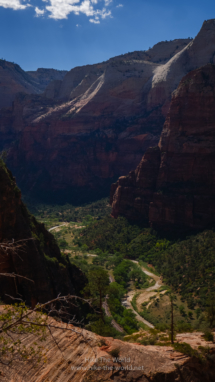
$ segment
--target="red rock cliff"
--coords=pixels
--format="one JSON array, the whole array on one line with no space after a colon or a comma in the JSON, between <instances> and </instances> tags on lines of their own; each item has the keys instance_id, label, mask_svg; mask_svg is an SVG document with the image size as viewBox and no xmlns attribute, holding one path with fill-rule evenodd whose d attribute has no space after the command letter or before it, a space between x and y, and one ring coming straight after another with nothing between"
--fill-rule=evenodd
<instances>
[{"instance_id":1,"label":"red rock cliff","mask_svg":"<svg viewBox=\"0 0 215 382\"><path fill-rule=\"evenodd\" d=\"M193 71L185 76L172 96L171 107L164 125L159 144L159 148L153 150L151 149L146 153L137 169L133 174L133 185L129 190L131 174L125 179L123 185L121 179L112 187L111 200L113 208L112 215L116 217L121 214L133 219L147 219L153 227L170 229L174 227L178 229L192 228L197 229L205 227L215 221L215 174L214 170L215 150L215 66L210 64ZM141 188L139 186L141 171ZM158 158L160 154L160 162L158 166ZM145 193L150 196L146 200ZM149 188L149 184L154 185Z\"/></svg>"},{"instance_id":2,"label":"red rock cliff","mask_svg":"<svg viewBox=\"0 0 215 382\"><path fill-rule=\"evenodd\" d=\"M1 114L0 121L1 142L5 142L6 147L10 148L12 143L12 148L9 159L9 165L16 177L19 184L24 190L50 199L51 195L59 200L71 199L76 202L82 195L82 200L93 197L97 198L108 193L111 183L121 175L125 174L137 165L146 149L150 146L158 143L164 121L163 102L158 101L160 90L149 99L147 95L151 88L156 84L151 81L158 69L162 69L171 58L179 53L192 42L187 39L161 43L146 52L136 52L111 59L101 64L84 66L73 69L64 77L63 81L54 81L50 83L42 96L21 95L15 100L11 114L7 112ZM169 97L176 85L172 84L167 92Z\"/></svg>"},{"instance_id":3,"label":"red rock cliff","mask_svg":"<svg viewBox=\"0 0 215 382\"><path fill-rule=\"evenodd\" d=\"M78 295L85 285L85 278L81 271L76 267L71 265L63 258L52 234L47 231L43 224L38 223L34 217L30 214L21 200L21 193L17 187L14 178L0 159L0 243L7 242L26 240L24 246L17 253L9 251L5 254L0 247L0 273L14 273L34 281L33 283L23 278L16 277L16 283L12 278L0 276L0 297L3 301L12 302L6 295L22 298L28 304L34 304L38 302L45 302L55 297L61 292L61 295L74 294Z\"/></svg>"},{"instance_id":4,"label":"red rock cliff","mask_svg":"<svg viewBox=\"0 0 215 382\"><path fill-rule=\"evenodd\" d=\"M14 103L11 118L3 112L0 121L0 134L5 146L11 149L8 163L23 190L50 200L51 196L57 202L68 201L78 202L107 195L111 183L119 177L126 174L137 166L148 147L157 145L169 107L172 93L177 87L183 76L193 69L214 61L215 29L215 20L207 20L203 25L199 33L194 40L175 40L171 42L162 42L146 52L137 52L113 58L106 62L72 69L64 78L50 83L43 95L19 96Z\"/></svg>"}]
</instances>

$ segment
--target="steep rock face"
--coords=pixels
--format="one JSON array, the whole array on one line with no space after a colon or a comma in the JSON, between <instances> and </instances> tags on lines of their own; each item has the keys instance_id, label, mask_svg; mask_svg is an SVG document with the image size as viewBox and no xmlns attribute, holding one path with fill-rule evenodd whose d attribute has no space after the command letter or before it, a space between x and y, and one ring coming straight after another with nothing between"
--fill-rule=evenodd
<instances>
[{"instance_id":1,"label":"steep rock face","mask_svg":"<svg viewBox=\"0 0 215 382\"><path fill-rule=\"evenodd\" d=\"M153 196L153 192L155 192L158 173L160 165L160 149L157 147L153 148L149 148L146 152L136 170L130 172L128 176L120 177L117 183L111 185L111 198L110 202L112 206L112 214L114 217L126 213L126 217L133 220L143 220L147 221L149 216L149 204L151 201Z\"/></svg>"},{"instance_id":2,"label":"steep rock face","mask_svg":"<svg viewBox=\"0 0 215 382\"><path fill-rule=\"evenodd\" d=\"M29 304L35 305L38 302L45 302L55 297L61 292L61 295L74 294L78 294L83 288L85 284L85 278L80 270L74 266L71 266L67 260L63 258L52 234L47 231L43 224L38 223L34 217L30 215L21 200L21 194L12 175L8 170L2 161L0 161L0 243L25 240L23 247L14 252L9 250L5 253L0 249L0 273L12 273L33 280L33 282L23 278L17 277L16 279L0 276L0 296L3 301L12 302L6 295L21 297Z\"/></svg>"},{"instance_id":3,"label":"steep rock face","mask_svg":"<svg viewBox=\"0 0 215 382\"><path fill-rule=\"evenodd\" d=\"M67 330L61 331L67 325L60 324L51 319L49 323L56 326L52 330L55 343L49 334L42 346L48 351L46 355L47 361L43 365L42 363L36 364L32 368L32 363L18 360L14 360L13 367L0 366L1 376L2 381L12 382L16 381L21 382L43 382L48 381L52 382L56 381L61 382L93 382L97 381L104 382L109 382L113 381L118 382L152 382L183 381L208 382L213 381L215 377L214 360L214 350L210 351L210 361L202 362L175 351L171 347L163 346L144 346L137 344L128 343L110 338L104 338L85 330L81 330L71 325L67 326L71 331ZM23 343L28 347L32 345L35 341L35 336L30 334L23 339ZM112 350L118 348L120 352L118 362L108 353ZM189 344L189 333L186 338ZM56 343L59 344L57 348Z\"/></svg>"},{"instance_id":4,"label":"steep rock face","mask_svg":"<svg viewBox=\"0 0 215 382\"><path fill-rule=\"evenodd\" d=\"M174 228L181 229L192 228L197 229L205 227L215 221L215 174L214 170L215 150L215 66L209 64L188 74L181 82L178 88L173 95L170 110L163 128L159 144L160 158L159 170L150 173L150 167L157 157L157 150L148 150L138 168L135 172L136 176L130 199L125 196L126 190L129 185L130 176L125 179L122 190L120 179L112 188L111 200L113 207L112 215L115 217L121 214L133 219L137 219L136 204L137 190L144 195L148 188L149 181L156 185L147 202L148 213L141 212L142 219L148 219L152 227L170 229ZM139 191L137 174L142 170L142 185ZM142 195L138 205L142 205L145 201ZM127 205L130 206L127 213ZM147 181L143 179L147 176ZM149 156L150 161L146 160ZM156 181L154 178L156 173Z\"/></svg>"},{"instance_id":5,"label":"steep rock face","mask_svg":"<svg viewBox=\"0 0 215 382\"><path fill-rule=\"evenodd\" d=\"M67 72L65 71L60 71L52 69L39 69L36 71L26 72L20 68L20 66L11 62L4 60L0 60L0 108L11 107L14 100L16 96L19 92L30 94L38 94L43 92L48 84L53 80L62 80Z\"/></svg>"},{"instance_id":6,"label":"steep rock face","mask_svg":"<svg viewBox=\"0 0 215 382\"><path fill-rule=\"evenodd\" d=\"M146 52L136 52L115 58L101 64L76 68L67 73L62 82L58 80L50 83L42 96L18 96L14 103L11 115L2 112L0 124L1 141L9 147L11 141L16 142L9 159L9 165L15 174L21 187L25 190L50 197L51 194L59 200L63 198L77 200L80 196L84 199L92 196L96 198L108 192L111 183L121 175L126 173L137 165L146 149L151 145L157 144L164 121L160 106L147 109L147 93L151 85L151 79L156 68L161 67L168 61L170 57L184 49L191 40L187 39L161 43Z\"/></svg>"},{"instance_id":7,"label":"steep rock face","mask_svg":"<svg viewBox=\"0 0 215 382\"><path fill-rule=\"evenodd\" d=\"M146 52L136 52L115 58L103 63L76 68L67 73L62 82L58 80L50 83L42 96L26 96L14 102L11 120L6 123L8 116L2 115L4 123L0 122L0 132L3 140L7 139L7 145L14 142L9 158L9 165L16 176L19 184L26 192L30 192L48 199L52 198L58 201L84 201L107 194L110 184L120 176L124 175L136 167L147 148L158 143L165 118L169 109L171 94L177 87L182 77L189 71L214 60L215 28L215 20L205 21L199 33L194 40L175 40L168 43L162 42Z\"/></svg>"}]
</instances>

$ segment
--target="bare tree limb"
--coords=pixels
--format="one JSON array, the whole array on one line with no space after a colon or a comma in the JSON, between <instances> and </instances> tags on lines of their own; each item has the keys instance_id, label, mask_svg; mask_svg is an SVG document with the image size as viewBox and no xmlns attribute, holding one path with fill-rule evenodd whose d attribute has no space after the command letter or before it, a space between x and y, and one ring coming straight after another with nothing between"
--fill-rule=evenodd
<instances>
[{"instance_id":1,"label":"bare tree limb","mask_svg":"<svg viewBox=\"0 0 215 382\"><path fill-rule=\"evenodd\" d=\"M16 274L14 272L12 273L0 273L0 276L10 277L14 278L18 277L24 279L33 283L34 283L34 281L26 277Z\"/></svg>"},{"instance_id":2,"label":"bare tree limb","mask_svg":"<svg viewBox=\"0 0 215 382\"><path fill-rule=\"evenodd\" d=\"M57 347L61 353L61 354L64 359L65 360L66 360L61 349L60 348L58 344L51 331L51 329L50 325L47 325L48 328L51 336Z\"/></svg>"},{"instance_id":3,"label":"bare tree limb","mask_svg":"<svg viewBox=\"0 0 215 382\"><path fill-rule=\"evenodd\" d=\"M2 330L0 327L0 333L2 333L4 331L9 330L18 324L24 319L28 317L34 313L41 311L49 305L59 302L69 303L74 306L75 305L71 303L71 300L76 299L78 299L91 305L90 300L86 300L80 297L68 295L66 296L58 297L50 301L43 304L37 304L37 305L33 310L29 310L23 317L18 319L14 322L10 324Z\"/></svg>"}]
</instances>

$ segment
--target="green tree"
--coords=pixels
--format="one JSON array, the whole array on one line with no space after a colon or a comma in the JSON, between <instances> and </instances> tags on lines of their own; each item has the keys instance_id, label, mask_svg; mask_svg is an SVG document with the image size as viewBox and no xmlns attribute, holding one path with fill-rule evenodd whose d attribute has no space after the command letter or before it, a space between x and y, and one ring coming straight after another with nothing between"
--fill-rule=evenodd
<instances>
[{"instance_id":1,"label":"green tree","mask_svg":"<svg viewBox=\"0 0 215 382\"><path fill-rule=\"evenodd\" d=\"M176 296L171 293L170 296L171 312L171 326L170 328L171 340L172 345L174 342L174 301L176 300Z\"/></svg>"},{"instance_id":2,"label":"green tree","mask_svg":"<svg viewBox=\"0 0 215 382\"><path fill-rule=\"evenodd\" d=\"M138 284L140 284L140 283L145 281L146 280L146 276L145 275L142 271L138 266L134 266L132 270L131 270L129 274L129 278L133 281L137 281Z\"/></svg>"},{"instance_id":3,"label":"green tree","mask_svg":"<svg viewBox=\"0 0 215 382\"><path fill-rule=\"evenodd\" d=\"M179 308L180 313L182 316L186 316L186 314L185 309L183 305L180 305Z\"/></svg>"},{"instance_id":4,"label":"green tree","mask_svg":"<svg viewBox=\"0 0 215 382\"><path fill-rule=\"evenodd\" d=\"M81 248L83 252L87 252L88 248L89 247L85 244L83 244Z\"/></svg>"},{"instance_id":5,"label":"green tree","mask_svg":"<svg viewBox=\"0 0 215 382\"><path fill-rule=\"evenodd\" d=\"M207 302L208 307L206 309L206 315L207 319L209 322L210 327L212 327L214 323L215 319L215 300L214 296L210 296Z\"/></svg>"},{"instance_id":6,"label":"green tree","mask_svg":"<svg viewBox=\"0 0 215 382\"><path fill-rule=\"evenodd\" d=\"M201 309L199 308L198 307L195 311L196 315L196 317L198 320L201 313Z\"/></svg>"},{"instance_id":7,"label":"green tree","mask_svg":"<svg viewBox=\"0 0 215 382\"><path fill-rule=\"evenodd\" d=\"M93 305L99 308L100 317L104 323L104 318L102 306L103 299L106 295L108 290L109 283L109 279L108 272L102 268L101 267L97 267L97 268L90 269L87 276L88 278L88 285L84 288L85 293L90 293L93 299Z\"/></svg>"},{"instance_id":8,"label":"green tree","mask_svg":"<svg viewBox=\"0 0 215 382\"><path fill-rule=\"evenodd\" d=\"M189 311L188 314L188 316L191 320L193 317L193 312Z\"/></svg>"},{"instance_id":9,"label":"green tree","mask_svg":"<svg viewBox=\"0 0 215 382\"><path fill-rule=\"evenodd\" d=\"M120 285L115 282L114 282L110 284L108 290L108 305L112 314L114 314L123 315L124 309L121 303L121 300L125 293L126 292L124 288Z\"/></svg>"},{"instance_id":10,"label":"green tree","mask_svg":"<svg viewBox=\"0 0 215 382\"><path fill-rule=\"evenodd\" d=\"M124 286L125 287L129 280L129 274L131 267L132 269L133 264L132 262L127 260L123 260L114 270L114 275L116 282Z\"/></svg>"}]
</instances>

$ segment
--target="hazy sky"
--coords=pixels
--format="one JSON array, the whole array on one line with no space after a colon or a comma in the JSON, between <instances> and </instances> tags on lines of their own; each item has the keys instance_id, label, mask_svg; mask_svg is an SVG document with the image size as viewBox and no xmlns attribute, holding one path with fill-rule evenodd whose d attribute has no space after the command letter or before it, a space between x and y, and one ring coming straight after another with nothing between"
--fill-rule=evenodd
<instances>
[{"instance_id":1,"label":"hazy sky","mask_svg":"<svg viewBox=\"0 0 215 382\"><path fill-rule=\"evenodd\" d=\"M25 70L35 70L39 67L63 69L70 69L76 66L101 62L111 57L136 50L142 50L147 49L159 41L180 38L195 37L205 19L215 18L215 2L211 0L176 0L63 0L0 0L0 58L16 62Z\"/></svg>"}]
</instances>

